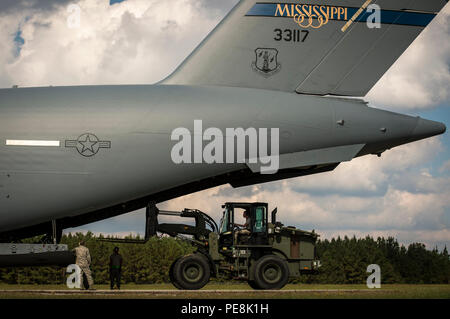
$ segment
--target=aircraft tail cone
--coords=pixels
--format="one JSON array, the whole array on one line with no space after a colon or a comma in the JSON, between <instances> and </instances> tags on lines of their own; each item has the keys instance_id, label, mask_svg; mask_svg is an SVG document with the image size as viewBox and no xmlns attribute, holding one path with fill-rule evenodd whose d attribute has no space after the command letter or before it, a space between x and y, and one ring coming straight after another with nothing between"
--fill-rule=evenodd
<instances>
[{"instance_id":1,"label":"aircraft tail cone","mask_svg":"<svg viewBox=\"0 0 450 319\"><path fill-rule=\"evenodd\" d=\"M446 127L443 123L429 120L421 119L423 118L418 118L417 124L415 128L412 133L412 138L415 140L426 138L445 133L446 129Z\"/></svg>"}]
</instances>

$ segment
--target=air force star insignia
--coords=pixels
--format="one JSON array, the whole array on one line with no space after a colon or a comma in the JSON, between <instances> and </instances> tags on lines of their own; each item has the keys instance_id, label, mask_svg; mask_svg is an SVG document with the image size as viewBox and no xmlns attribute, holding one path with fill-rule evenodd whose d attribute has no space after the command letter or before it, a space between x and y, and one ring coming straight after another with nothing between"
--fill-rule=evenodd
<instances>
[{"instance_id":1,"label":"air force star insignia","mask_svg":"<svg viewBox=\"0 0 450 319\"><path fill-rule=\"evenodd\" d=\"M85 157L91 157L97 154L101 148L107 148L107 149L111 148L111 141L100 141L96 135L90 133L86 133L79 136L77 140L65 140L65 148L76 148L79 154Z\"/></svg>"}]
</instances>

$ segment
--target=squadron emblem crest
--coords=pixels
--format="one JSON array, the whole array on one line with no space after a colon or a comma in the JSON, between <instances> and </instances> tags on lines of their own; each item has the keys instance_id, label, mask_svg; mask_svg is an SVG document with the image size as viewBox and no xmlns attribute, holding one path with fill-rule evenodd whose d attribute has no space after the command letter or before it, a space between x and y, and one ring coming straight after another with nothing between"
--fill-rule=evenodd
<instances>
[{"instance_id":1,"label":"squadron emblem crest","mask_svg":"<svg viewBox=\"0 0 450 319\"><path fill-rule=\"evenodd\" d=\"M259 48L255 50L256 58L254 62L253 60L252 66L253 70L259 73L265 77L269 77L276 73L281 69L281 65L278 61L278 50L273 48Z\"/></svg>"}]
</instances>

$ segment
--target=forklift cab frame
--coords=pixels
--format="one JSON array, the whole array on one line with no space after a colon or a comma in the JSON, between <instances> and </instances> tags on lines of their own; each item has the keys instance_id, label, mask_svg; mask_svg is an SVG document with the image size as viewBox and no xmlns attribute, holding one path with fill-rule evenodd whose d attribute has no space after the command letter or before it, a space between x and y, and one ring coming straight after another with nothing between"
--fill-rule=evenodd
<instances>
[{"instance_id":1,"label":"forklift cab frame","mask_svg":"<svg viewBox=\"0 0 450 319\"><path fill-rule=\"evenodd\" d=\"M246 210L249 214L250 223L249 226L250 233L249 244L258 245L263 245L268 244L268 239L267 235L268 231L268 207L267 203L241 203L229 202L221 206L224 210L219 229L219 246L233 246L238 244L234 242L235 238L235 232L239 231L235 222L235 209L237 208Z\"/></svg>"}]
</instances>

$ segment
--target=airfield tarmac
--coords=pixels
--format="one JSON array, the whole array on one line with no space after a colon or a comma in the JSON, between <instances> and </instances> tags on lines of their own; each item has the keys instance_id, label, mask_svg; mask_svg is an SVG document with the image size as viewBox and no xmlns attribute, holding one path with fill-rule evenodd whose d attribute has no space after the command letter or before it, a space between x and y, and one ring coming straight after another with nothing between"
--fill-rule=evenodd
<instances>
[{"instance_id":1,"label":"airfield tarmac","mask_svg":"<svg viewBox=\"0 0 450 319\"><path fill-rule=\"evenodd\" d=\"M244 284L216 285L207 285L204 289L195 291L179 290L173 289L172 285L165 284L159 285L124 285L122 290L111 290L105 285L98 286L96 290L87 290L69 289L61 285L0 285L0 299L30 298L35 299L45 299L49 298L66 299L109 299L113 298L124 299L380 299L404 299L419 298L450 299L450 285L385 285L380 289L369 289L364 285L289 285L281 290L251 290Z\"/></svg>"}]
</instances>

